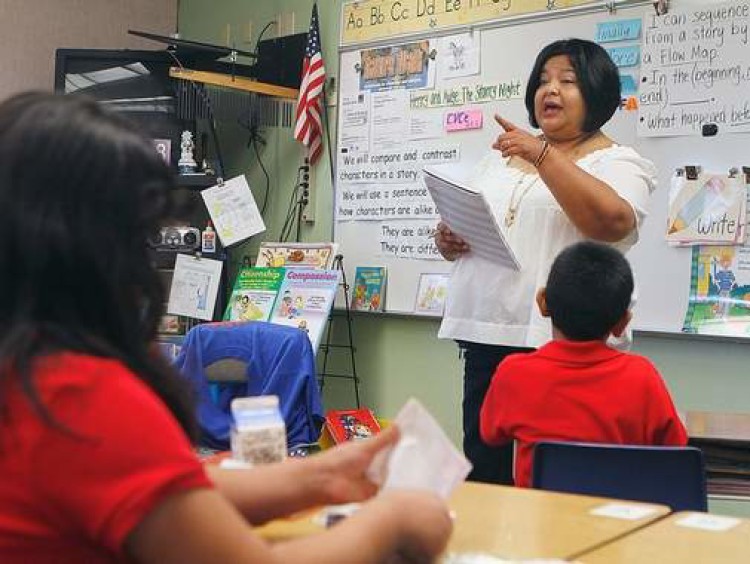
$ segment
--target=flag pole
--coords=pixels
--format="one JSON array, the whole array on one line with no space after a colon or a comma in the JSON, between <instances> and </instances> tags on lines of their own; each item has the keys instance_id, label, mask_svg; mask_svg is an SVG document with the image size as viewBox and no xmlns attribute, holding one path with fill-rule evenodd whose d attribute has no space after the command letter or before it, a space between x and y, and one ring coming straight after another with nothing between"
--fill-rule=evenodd
<instances>
[{"instance_id":1,"label":"flag pole","mask_svg":"<svg viewBox=\"0 0 750 564\"><path fill-rule=\"evenodd\" d=\"M326 86L324 83L322 92L323 102L323 115L326 134L327 145L327 149L329 160L331 187L333 194L334 186L334 162L330 134L330 123L328 111L327 96Z\"/></svg>"}]
</instances>

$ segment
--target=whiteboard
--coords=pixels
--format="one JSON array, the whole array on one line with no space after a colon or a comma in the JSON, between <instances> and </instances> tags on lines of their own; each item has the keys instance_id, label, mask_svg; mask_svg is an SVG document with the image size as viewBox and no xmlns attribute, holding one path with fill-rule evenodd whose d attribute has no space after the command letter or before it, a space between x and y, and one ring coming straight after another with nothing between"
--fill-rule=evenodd
<instances>
[{"instance_id":1,"label":"whiteboard","mask_svg":"<svg viewBox=\"0 0 750 564\"><path fill-rule=\"evenodd\" d=\"M664 240L664 233L670 178L676 168L691 164L702 165L705 171L726 172L729 168L750 164L750 133L721 126L716 137L687 136L653 137L638 135L638 111L617 111L604 131L617 142L634 147L639 153L655 162L659 171L659 184L651 200L650 214L641 230L639 243L628 254L635 272L638 294L634 320L634 329L680 334L688 300L690 284L691 249L669 247ZM621 7L612 15L605 10L553 19L540 18L511 25L488 26L473 31L479 38L481 57L480 73L476 76L449 78L443 76L439 64L435 63L434 91L486 83L506 83L518 79L522 80L521 97L468 105L482 110L485 125L480 129L449 133L443 132L439 139L408 142L408 150L456 146L462 163L469 165L484 156L499 131L492 118L495 112L528 129L528 118L522 98L526 81L536 55L543 46L557 39L576 37L594 40L598 23L649 16L655 12L650 4ZM421 272L450 272L450 263L430 260L412 260L390 256L382 251L384 224L389 230L413 223L409 220L353 221L338 217L334 222L334 240L340 244L350 281L357 265L383 265L389 270L385 308L387 312L413 314L417 286ZM340 151L343 130L352 130L350 121L345 124L341 103L362 93L359 70L362 48L348 48L340 52L338 134ZM447 107L406 111L426 117L431 113L444 116ZM348 185L337 177L335 191L337 203ZM606 47L640 46L641 42L637 40L602 45ZM640 81L640 67L621 69ZM673 10L686 7L690 3L675 1L670 3ZM437 49L437 37L430 36L430 49ZM368 189L382 188L383 184L368 184ZM406 43L413 39L399 39L394 45ZM745 103L750 105L750 88L748 92ZM649 21L648 17L644 22L644 32Z\"/></svg>"}]
</instances>

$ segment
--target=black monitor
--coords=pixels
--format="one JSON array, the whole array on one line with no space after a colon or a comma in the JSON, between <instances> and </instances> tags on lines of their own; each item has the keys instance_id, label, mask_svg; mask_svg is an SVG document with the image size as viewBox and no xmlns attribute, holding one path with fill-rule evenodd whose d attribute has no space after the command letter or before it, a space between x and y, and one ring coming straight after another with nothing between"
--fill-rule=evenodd
<instances>
[{"instance_id":1,"label":"black monitor","mask_svg":"<svg viewBox=\"0 0 750 564\"><path fill-rule=\"evenodd\" d=\"M169 69L176 63L167 51L78 49L58 49L56 53L55 70L55 92L67 94L83 94L91 97L134 121L146 135L155 139L169 139L171 143L171 163L175 163L179 156L179 140L182 129L192 128L178 116L176 81L169 77Z\"/></svg>"}]
</instances>

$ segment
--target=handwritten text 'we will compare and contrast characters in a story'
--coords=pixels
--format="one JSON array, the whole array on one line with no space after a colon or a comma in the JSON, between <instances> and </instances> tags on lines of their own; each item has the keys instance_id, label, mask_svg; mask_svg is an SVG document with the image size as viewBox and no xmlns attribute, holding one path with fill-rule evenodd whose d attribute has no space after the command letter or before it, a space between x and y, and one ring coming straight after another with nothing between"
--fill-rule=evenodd
<instances>
[{"instance_id":1,"label":"handwritten text 'we will compare and contrast characters in a story'","mask_svg":"<svg viewBox=\"0 0 750 564\"><path fill-rule=\"evenodd\" d=\"M377 221L381 222L376 243L379 254L408 258L437 259L439 255L432 239L428 237L434 227L435 220L439 217L433 201L421 180L422 170L425 165L460 161L459 146L443 146L408 150L365 154L353 156L341 155L337 172L336 221Z\"/></svg>"}]
</instances>

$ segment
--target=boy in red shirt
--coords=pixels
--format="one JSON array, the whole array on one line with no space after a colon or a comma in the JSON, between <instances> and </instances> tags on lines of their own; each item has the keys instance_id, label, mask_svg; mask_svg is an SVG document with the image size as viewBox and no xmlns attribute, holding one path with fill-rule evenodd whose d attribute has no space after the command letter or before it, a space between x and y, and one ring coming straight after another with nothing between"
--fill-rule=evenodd
<instances>
[{"instance_id":1,"label":"boy in red shirt","mask_svg":"<svg viewBox=\"0 0 750 564\"><path fill-rule=\"evenodd\" d=\"M629 307L633 290L633 277L628 261L616 250L600 243L582 242L564 249L553 263L547 283L537 294L537 303L542 315L552 319L554 339L534 352L507 356L498 366L481 410L480 425L482 439L493 446L516 440L515 485L526 487L531 485L533 449L535 443L544 440L649 445L686 445L687 435L663 381L654 365L644 357L611 348L606 343L609 336L621 337L631 317Z\"/></svg>"}]
</instances>

